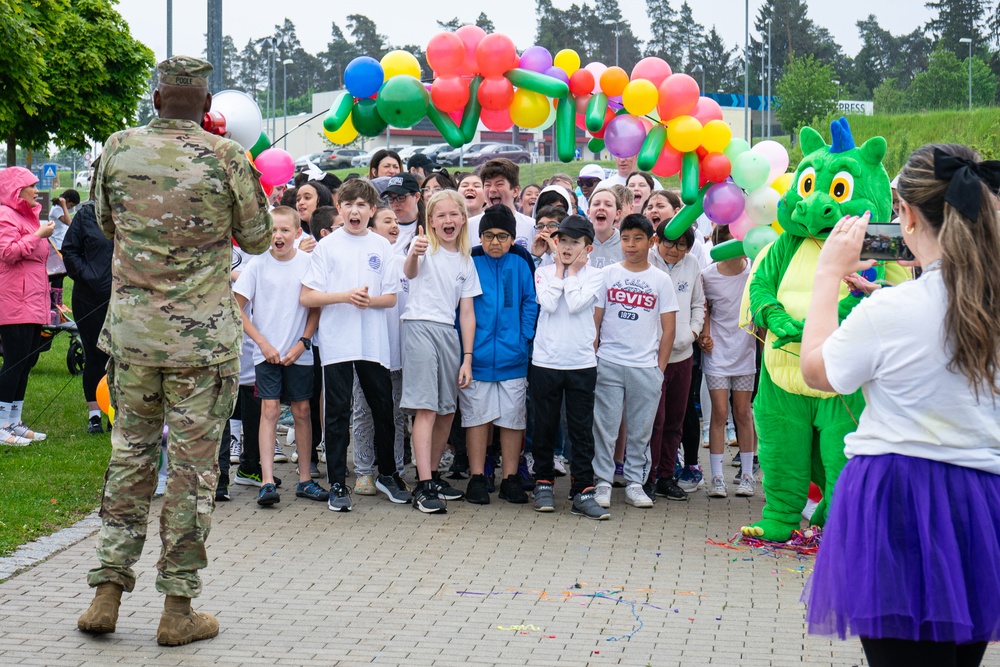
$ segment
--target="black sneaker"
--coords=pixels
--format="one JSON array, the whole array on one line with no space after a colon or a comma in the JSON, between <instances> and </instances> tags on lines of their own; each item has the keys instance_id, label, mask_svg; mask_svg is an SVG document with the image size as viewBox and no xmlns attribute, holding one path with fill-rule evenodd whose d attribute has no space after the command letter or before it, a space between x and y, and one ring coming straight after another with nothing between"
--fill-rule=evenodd
<instances>
[{"instance_id":1,"label":"black sneaker","mask_svg":"<svg viewBox=\"0 0 1000 667\"><path fill-rule=\"evenodd\" d=\"M534 509L539 512L554 512L554 500L553 485L546 481L538 481L533 490Z\"/></svg>"},{"instance_id":2,"label":"black sneaker","mask_svg":"<svg viewBox=\"0 0 1000 667\"><path fill-rule=\"evenodd\" d=\"M467 453L464 449L456 452L454 460L449 470L448 479L457 480L470 478L469 462Z\"/></svg>"},{"instance_id":3,"label":"black sneaker","mask_svg":"<svg viewBox=\"0 0 1000 667\"><path fill-rule=\"evenodd\" d=\"M398 477L398 473L390 476L377 475L375 486L377 490L387 495L388 499L393 503L398 504L404 504L412 502L412 495L407 489L405 485Z\"/></svg>"},{"instance_id":4,"label":"black sneaker","mask_svg":"<svg viewBox=\"0 0 1000 667\"><path fill-rule=\"evenodd\" d=\"M314 480L311 479L305 482L299 482L296 486L296 497L305 498L317 501L326 501L329 497L329 492L324 489Z\"/></svg>"},{"instance_id":5,"label":"black sneaker","mask_svg":"<svg viewBox=\"0 0 1000 667\"><path fill-rule=\"evenodd\" d=\"M344 512L348 512L352 510L352 504L348 490L341 483L334 483L328 493L328 509L332 511Z\"/></svg>"},{"instance_id":6,"label":"black sneaker","mask_svg":"<svg viewBox=\"0 0 1000 667\"><path fill-rule=\"evenodd\" d=\"M229 492L229 486L228 482L222 481L221 478L219 483L218 483L215 495L215 499L217 502L226 501L230 501L231 499Z\"/></svg>"},{"instance_id":7,"label":"black sneaker","mask_svg":"<svg viewBox=\"0 0 1000 667\"><path fill-rule=\"evenodd\" d=\"M596 520L605 520L609 518L610 514L609 510L601 507L596 501L594 495L594 487L590 487L579 493L574 496L571 510L571 514L582 516Z\"/></svg>"},{"instance_id":8,"label":"black sneaker","mask_svg":"<svg viewBox=\"0 0 1000 667\"><path fill-rule=\"evenodd\" d=\"M651 499L655 504L656 496L655 491L655 487L654 482L648 481L642 485L643 490L647 497Z\"/></svg>"},{"instance_id":9,"label":"black sneaker","mask_svg":"<svg viewBox=\"0 0 1000 667\"><path fill-rule=\"evenodd\" d=\"M100 434L104 432L100 415L96 415L89 418L87 429L87 434Z\"/></svg>"},{"instance_id":10,"label":"black sneaker","mask_svg":"<svg viewBox=\"0 0 1000 667\"><path fill-rule=\"evenodd\" d=\"M453 487L446 481L442 479L440 473L436 471L432 473L432 480L429 482L438 496L442 499L448 501L463 500L465 496L463 492Z\"/></svg>"},{"instance_id":11,"label":"black sneaker","mask_svg":"<svg viewBox=\"0 0 1000 667\"><path fill-rule=\"evenodd\" d=\"M261 486L257 500L257 504L263 506L269 506L280 502L280 497L274 484L266 483Z\"/></svg>"},{"instance_id":12,"label":"black sneaker","mask_svg":"<svg viewBox=\"0 0 1000 667\"><path fill-rule=\"evenodd\" d=\"M488 482L485 475L473 475L468 483L465 496L465 500L470 503L484 505L490 504L490 495L488 491Z\"/></svg>"},{"instance_id":13,"label":"black sneaker","mask_svg":"<svg viewBox=\"0 0 1000 667\"><path fill-rule=\"evenodd\" d=\"M425 481L418 484L413 494L412 501L413 507L426 514L441 513L447 513L446 502L440 498L431 481Z\"/></svg>"},{"instance_id":14,"label":"black sneaker","mask_svg":"<svg viewBox=\"0 0 1000 667\"><path fill-rule=\"evenodd\" d=\"M671 500L680 501L688 500L688 496L686 492L678 486L677 482L672 479L661 479L656 482L655 491L656 496L664 497ZM648 496L653 497L648 492L647 493Z\"/></svg>"},{"instance_id":15,"label":"black sneaker","mask_svg":"<svg viewBox=\"0 0 1000 667\"><path fill-rule=\"evenodd\" d=\"M498 497L513 504L524 504L528 503L528 497L521 485L521 478L516 474L504 478L501 482Z\"/></svg>"}]
</instances>

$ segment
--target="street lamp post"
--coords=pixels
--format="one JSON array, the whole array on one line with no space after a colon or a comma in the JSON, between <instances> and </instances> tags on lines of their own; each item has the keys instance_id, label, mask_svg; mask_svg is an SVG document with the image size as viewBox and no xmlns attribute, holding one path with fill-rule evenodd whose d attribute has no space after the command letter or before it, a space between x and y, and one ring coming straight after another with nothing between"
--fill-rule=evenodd
<instances>
[{"instance_id":1,"label":"street lamp post","mask_svg":"<svg viewBox=\"0 0 1000 667\"><path fill-rule=\"evenodd\" d=\"M292 60L287 58L282 61L283 69L283 140L283 149L287 149L287 65L294 64Z\"/></svg>"},{"instance_id":2,"label":"street lamp post","mask_svg":"<svg viewBox=\"0 0 1000 667\"><path fill-rule=\"evenodd\" d=\"M615 25L615 66L617 67L619 63L619 40L618 19L608 19L601 22L605 25Z\"/></svg>"},{"instance_id":3,"label":"street lamp post","mask_svg":"<svg viewBox=\"0 0 1000 667\"><path fill-rule=\"evenodd\" d=\"M767 58L767 96L766 100L767 108L767 138L771 140L772 134L771 109L771 81L772 77L771 42L771 33L772 19L768 17L767 24L768 29Z\"/></svg>"},{"instance_id":4,"label":"street lamp post","mask_svg":"<svg viewBox=\"0 0 1000 667\"><path fill-rule=\"evenodd\" d=\"M746 139L749 143L750 137L749 104L749 6L749 0L745 1L745 38L744 59L745 65L744 98L744 131Z\"/></svg>"},{"instance_id":5,"label":"street lamp post","mask_svg":"<svg viewBox=\"0 0 1000 667\"><path fill-rule=\"evenodd\" d=\"M961 43L968 44L968 49L969 53L968 60L968 105L970 112L972 108L972 38L962 38L958 41Z\"/></svg>"},{"instance_id":6,"label":"street lamp post","mask_svg":"<svg viewBox=\"0 0 1000 667\"><path fill-rule=\"evenodd\" d=\"M706 95L705 86L705 73L704 68L702 64L696 64L692 69L692 73L701 73L701 95L704 96Z\"/></svg>"}]
</instances>

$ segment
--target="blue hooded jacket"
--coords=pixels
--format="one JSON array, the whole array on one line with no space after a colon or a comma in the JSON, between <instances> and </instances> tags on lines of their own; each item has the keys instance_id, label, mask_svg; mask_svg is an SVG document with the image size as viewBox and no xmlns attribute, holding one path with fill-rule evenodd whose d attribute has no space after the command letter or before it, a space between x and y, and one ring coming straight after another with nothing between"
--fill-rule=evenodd
<instances>
[{"instance_id":1,"label":"blue hooded jacket","mask_svg":"<svg viewBox=\"0 0 1000 667\"><path fill-rule=\"evenodd\" d=\"M476 318L476 328L472 360L473 378L478 381L498 382L527 376L530 353L530 343L534 336L538 313L534 283L529 263L516 253L510 251L496 260L477 247L472 254L483 293L473 299Z\"/></svg>"}]
</instances>

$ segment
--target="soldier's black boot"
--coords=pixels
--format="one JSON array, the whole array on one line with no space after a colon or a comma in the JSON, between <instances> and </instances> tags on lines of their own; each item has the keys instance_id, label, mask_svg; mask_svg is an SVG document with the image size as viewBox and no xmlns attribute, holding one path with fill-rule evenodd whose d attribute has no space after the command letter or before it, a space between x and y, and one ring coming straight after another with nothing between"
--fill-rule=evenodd
<instances>
[{"instance_id":1,"label":"soldier's black boot","mask_svg":"<svg viewBox=\"0 0 1000 667\"><path fill-rule=\"evenodd\" d=\"M78 629L83 632L96 633L111 633L115 631L123 588L117 584L108 582L97 585L94 598L89 608L78 620Z\"/></svg>"}]
</instances>

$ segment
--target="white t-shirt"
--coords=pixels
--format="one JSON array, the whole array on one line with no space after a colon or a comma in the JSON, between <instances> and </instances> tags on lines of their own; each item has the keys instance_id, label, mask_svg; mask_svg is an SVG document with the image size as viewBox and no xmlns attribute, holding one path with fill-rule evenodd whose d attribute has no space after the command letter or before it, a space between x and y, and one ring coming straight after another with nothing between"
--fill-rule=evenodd
<instances>
[{"instance_id":1,"label":"white t-shirt","mask_svg":"<svg viewBox=\"0 0 1000 667\"><path fill-rule=\"evenodd\" d=\"M255 384L255 369L253 361L253 353L257 346L244 331L240 353L240 385L250 386ZM247 264L254 257L233 244L231 270L240 274ZM248 301L243 309L249 318L252 314L252 304Z\"/></svg>"},{"instance_id":2,"label":"white t-shirt","mask_svg":"<svg viewBox=\"0 0 1000 667\"><path fill-rule=\"evenodd\" d=\"M536 297L539 307L539 314L534 341L532 364L539 367L563 370L572 370L590 368L596 365L594 346L596 331L593 315L600 294L604 288L604 278L601 271L587 265L575 275L564 278L556 277L557 267L561 274L562 266L550 264L537 268L535 274Z\"/></svg>"},{"instance_id":3,"label":"white t-shirt","mask_svg":"<svg viewBox=\"0 0 1000 667\"><path fill-rule=\"evenodd\" d=\"M370 298L397 293L399 289L399 280L388 257L392 254L392 245L384 238L370 231L358 237L340 228L319 241L312 255L312 265L302 280L303 285L321 292L344 292L367 286ZM359 360L372 361L388 368L390 361L387 317L385 308L372 308L360 309L349 303L337 303L322 307L316 339L320 347L322 365Z\"/></svg>"},{"instance_id":4,"label":"white t-shirt","mask_svg":"<svg viewBox=\"0 0 1000 667\"><path fill-rule=\"evenodd\" d=\"M390 371L402 370L400 328L401 316L405 311L408 300L409 281L403 272L404 255L393 253L390 257L390 263L399 280L399 287L397 293L397 304L386 311L390 351Z\"/></svg>"},{"instance_id":5,"label":"white t-shirt","mask_svg":"<svg viewBox=\"0 0 1000 667\"><path fill-rule=\"evenodd\" d=\"M471 257L464 257L458 252L451 252L439 247L435 253L429 251L419 258L418 276L409 281L409 294L406 309L400 319L407 320L421 320L435 322L451 326L456 322L456 309L461 298L470 298L480 295L482 291L477 271Z\"/></svg>"},{"instance_id":6,"label":"white t-shirt","mask_svg":"<svg viewBox=\"0 0 1000 667\"><path fill-rule=\"evenodd\" d=\"M658 366L658 353L662 331L660 314L679 311L673 283L669 275L651 266L641 272L631 272L618 263L603 268L603 286L598 295L597 307L604 309L597 357L625 366L640 368Z\"/></svg>"},{"instance_id":7,"label":"white t-shirt","mask_svg":"<svg viewBox=\"0 0 1000 667\"><path fill-rule=\"evenodd\" d=\"M862 387L866 402L857 430L845 438L845 452L848 457L861 455L904 454L1000 474L1000 400L994 401L987 388L977 399L964 375L947 369L950 358L944 327L948 297L940 269L927 272L919 279L878 291L858 305L821 348L828 380L838 393L849 394Z\"/></svg>"},{"instance_id":8,"label":"white t-shirt","mask_svg":"<svg viewBox=\"0 0 1000 667\"><path fill-rule=\"evenodd\" d=\"M535 219L514 210L516 225L516 230L515 243L530 253L531 244L535 234ZM483 214L481 213L470 218L467 225L469 234L470 248L482 245L479 233L479 225Z\"/></svg>"},{"instance_id":9,"label":"white t-shirt","mask_svg":"<svg viewBox=\"0 0 1000 667\"><path fill-rule=\"evenodd\" d=\"M252 260L245 266L233 287L234 292L246 298L252 305L251 322L266 339L283 357L304 334L309 309L299 304L301 282L311 266L311 255L298 250L288 261L278 261L269 251ZM313 365L313 355L312 350L307 350L296 360L295 365ZM253 365L263 363L266 359L256 344L253 350Z\"/></svg>"},{"instance_id":10,"label":"white t-shirt","mask_svg":"<svg viewBox=\"0 0 1000 667\"><path fill-rule=\"evenodd\" d=\"M719 272L717 264L712 264L701 273L706 300L710 313L710 334L714 342L713 351L702 356L702 372L708 376L731 377L756 374L756 337L739 327L741 302L746 283L751 273L751 266L748 260L744 271L735 276L726 276Z\"/></svg>"},{"instance_id":11,"label":"white t-shirt","mask_svg":"<svg viewBox=\"0 0 1000 667\"><path fill-rule=\"evenodd\" d=\"M57 249L61 249L65 236L70 226L62 222L62 217L64 210L60 205L56 204L50 208L49 219L55 223L54 229L51 238L53 244ZM76 207L70 207L68 214L71 221L76 211Z\"/></svg>"},{"instance_id":12,"label":"white t-shirt","mask_svg":"<svg viewBox=\"0 0 1000 667\"><path fill-rule=\"evenodd\" d=\"M399 232L395 244L392 244L393 252L399 255L405 256L408 252L410 242L416 235L418 224L419 222L415 221L411 223L398 223Z\"/></svg>"}]
</instances>

